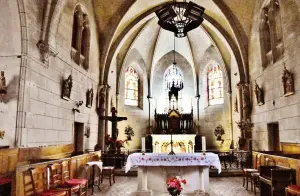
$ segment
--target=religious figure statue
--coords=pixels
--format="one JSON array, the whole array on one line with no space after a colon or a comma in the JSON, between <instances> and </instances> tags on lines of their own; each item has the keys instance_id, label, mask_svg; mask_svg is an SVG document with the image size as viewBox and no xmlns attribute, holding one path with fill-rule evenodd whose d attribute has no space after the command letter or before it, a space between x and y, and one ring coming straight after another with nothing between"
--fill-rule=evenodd
<instances>
[{"instance_id":1,"label":"religious figure statue","mask_svg":"<svg viewBox=\"0 0 300 196\"><path fill-rule=\"evenodd\" d=\"M99 98L98 96L99 102L99 103L98 107L103 110L105 110L106 96L106 86L104 85L101 89L99 93Z\"/></svg>"},{"instance_id":2,"label":"religious figure statue","mask_svg":"<svg viewBox=\"0 0 300 196\"><path fill-rule=\"evenodd\" d=\"M66 100L70 100L70 96L72 88L72 84L73 84L72 80L72 76L71 75L63 82L62 97L62 98Z\"/></svg>"},{"instance_id":3,"label":"religious figure statue","mask_svg":"<svg viewBox=\"0 0 300 196\"><path fill-rule=\"evenodd\" d=\"M293 73L292 73L286 69L285 65L284 68L284 69L282 77L283 86L284 92L284 96L288 96L294 94L294 84Z\"/></svg>"},{"instance_id":4,"label":"religious figure statue","mask_svg":"<svg viewBox=\"0 0 300 196\"><path fill-rule=\"evenodd\" d=\"M2 102L2 96L7 93L6 88L6 80L4 75L4 71L1 71L0 82L0 102Z\"/></svg>"},{"instance_id":5,"label":"religious figure statue","mask_svg":"<svg viewBox=\"0 0 300 196\"><path fill-rule=\"evenodd\" d=\"M250 94L249 85L243 82L239 82L237 85L242 91L242 107L243 111L242 115L244 120L250 119L251 111L251 107L252 109L251 105Z\"/></svg>"},{"instance_id":6,"label":"religious figure statue","mask_svg":"<svg viewBox=\"0 0 300 196\"><path fill-rule=\"evenodd\" d=\"M91 108L92 106L93 101L93 97L94 93L93 92L93 88L91 88L91 89L87 91L87 95L86 99L87 97L86 103L86 107Z\"/></svg>"},{"instance_id":7,"label":"religious figure statue","mask_svg":"<svg viewBox=\"0 0 300 196\"><path fill-rule=\"evenodd\" d=\"M264 92L262 88L260 88L256 82L255 80L255 91L257 103L259 105L263 105L264 103Z\"/></svg>"},{"instance_id":8,"label":"religious figure statue","mask_svg":"<svg viewBox=\"0 0 300 196\"><path fill-rule=\"evenodd\" d=\"M238 100L236 95L235 97L234 100L235 98L234 103L234 111L238 113L239 112L238 107Z\"/></svg>"}]
</instances>

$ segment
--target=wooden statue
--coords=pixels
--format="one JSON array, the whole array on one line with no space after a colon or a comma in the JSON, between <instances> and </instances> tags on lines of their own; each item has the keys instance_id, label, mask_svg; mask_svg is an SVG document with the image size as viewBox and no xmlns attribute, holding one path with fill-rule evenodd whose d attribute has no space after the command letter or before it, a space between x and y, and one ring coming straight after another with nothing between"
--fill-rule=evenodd
<instances>
[{"instance_id":1,"label":"wooden statue","mask_svg":"<svg viewBox=\"0 0 300 196\"><path fill-rule=\"evenodd\" d=\"M72 84L73 84L72 80L72 76L71 75L64 81L63 85L62 94L62 98L66 100L70 100L70 96L72 88Z\"/></svg>"},{"instance_id":2,"label":"wooden statue","mask_svg":"<svg viewBox=\"0 0 300 196\"><path fill-rule=\"evenodd\" d=\"M262 88L260 88L256 82L255 80L255 92L258 106L259 105L263 105L264 103L264 92Z\"/></svg>"},{"instance_id":3,"label":"wooden statue","mask_svg":"<svg viewBox=\"0 0 300 196\"><path fill-rule=\"evenodd\" d=\"M93 88L91 88L91 89L87 91L86 100L86 107L91 108L92 106L93 101L93 97L94 93L93 92Z\"/></svg>"},{"instance_id":4,"label":"wooden statue","mask_svg":"<svg viewBox=\"0 0 300 196\"><path fill-rule=\"evenodd\" d=\"M294 94L294 83L293 74L289 71L287 70L285 66L284 65L284 69L282 79L284 92L284 96L288 96Z\"/></svg>"}]
</instances>

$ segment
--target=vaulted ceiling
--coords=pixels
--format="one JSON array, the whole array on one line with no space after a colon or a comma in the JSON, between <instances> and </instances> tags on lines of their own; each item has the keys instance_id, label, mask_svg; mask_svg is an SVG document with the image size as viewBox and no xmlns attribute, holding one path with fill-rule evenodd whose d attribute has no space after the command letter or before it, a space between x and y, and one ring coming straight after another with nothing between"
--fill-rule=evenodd
<instances>
[{"instance_id":1,"label":"vaulted ceiling","mask_svg":"<svg viewBox=\"0 0 300 196\"><path fill-rule=\"evenodd\" d=\"M99 24L101 51L101 64L103 67L102 77L104 84L107 79L107 73L113 57L119 57L121 64L126 57L127 52L133 47L138 47L147 65L155 65L159 58L173 49L173 37L171 33L163 30L157 25L157 19L154 11L164 4L172 2L173 1L157 0L146 1L144 0L117 0L111 1L95 0L95 4L96 14ZM190 32L186 38L176 40L177 46L176 51L185 57L191 65L198 64L202 53L212 44L217 47L226 65L230 60L230 53L233 52L237 59L238 65L240 66L241 78L247 79L247 57L248 37L250 32L254 8L257 0L244 1L238 0L193 0L193 2L205 7L205 20L202 26Z\"/></svg>"}]
</instances>

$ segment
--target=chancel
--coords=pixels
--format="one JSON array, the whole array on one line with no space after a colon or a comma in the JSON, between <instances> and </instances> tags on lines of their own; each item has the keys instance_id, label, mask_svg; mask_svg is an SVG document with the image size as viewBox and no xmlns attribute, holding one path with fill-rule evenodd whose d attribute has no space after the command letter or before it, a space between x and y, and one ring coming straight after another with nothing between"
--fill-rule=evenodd
<instances>
[{"instance_id":1,"label":"chancel","mask_svg":"<svg viewBox=\"0 0 300 196\"><path fill-rule=\"evenodd\" d=\"M233 196L267 195L290 196L300 195L300 90L300 0L4 0L0 1L0 180L0 196L75 195L85 196L90 195L116 196L211 195Z\"/></svg>"}]
</instances>

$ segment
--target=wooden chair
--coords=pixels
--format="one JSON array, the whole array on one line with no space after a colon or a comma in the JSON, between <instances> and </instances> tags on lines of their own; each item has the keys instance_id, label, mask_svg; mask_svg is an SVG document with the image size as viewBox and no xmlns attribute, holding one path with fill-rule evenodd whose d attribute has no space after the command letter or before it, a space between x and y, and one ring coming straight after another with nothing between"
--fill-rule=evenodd
<instances>
[{"instance_id":1,"label":"wooden chair","mask_svg":"<svg viewBox=\"0 0 300 196\"><path fill-rule=\"evenodd\" d=\"M81 195L80 190L80 185L70 185L64 182L63 183L62 169L62 165L60 164L55 163L55 164L49 166L50 172L51 187L55 189L67 191L68 192L68 196L72 196L75 192L79 196Z\"/></svg>"},{"instance_id":2,"label":"wooden chair","mask_svg":"<svg viewBox=\"0 0 300 196\"><path fill-rule=\"evenodd\" d=\"M285 188L285 192L286 196L292 196L290 195L295 196L300 196L300 186L295 185L291 185Z\"/></svg>"},{"instance_id":3,"label":"wooden chair","mask_svg":"<svg viewBox=\"0 0 300 196\"><path fill-rule=\"evenodd\" d=\"M59 190L48 190L47 183L47 176L48 172L47 171L47 167L43 168L34 168L30 169L30 173L33 190L33 194L36 196L67 196L67 191Z\"/></svg>"},{"instance_id":4,"label":"wooden chair","mask_svg":"<svg viewBox=\"0 0 300 196\"><path fill-rule=\"evenodd\" d=\"M82 196L87 196L88 194L88 180L86 179L71 179L70 174L69 162L68 161L64 161L61 163L62 169L62 177L63 183L68 184L72 186L80 185L79 186L79 195Z\"/></svg>"},{"instance_id":5,"label":"wooden chair","mask_svg":"<svg viewBox=\"0 0 300 196\"><path fill-rule=\"evenodd\" d=\"M103 183L104 176L108 176L109 182L111 187L112 184L111 181L112 178L114 183L115 183L115 168L112 166L106 166L102 168L101 179L101 183Z\"/></svg>"},{"instance_id":6,"label":"wooden chair","mask_svg":"<svg viewBox=\"0 0 300 196\"><path fill-rule=\"evenodd\" d=\"M259 173L258 169L252 168L244 168L243 171L243 187L245 187L245 182L246 184L246 190L248 190L248 182L252 183L251 184L251 191L253 191L253 176L252 174L254 173L259 174ZM260 157L258 153L255 158L256 164L258 163L258 160L260 160Z\"/></svg>"}]
</instances>

